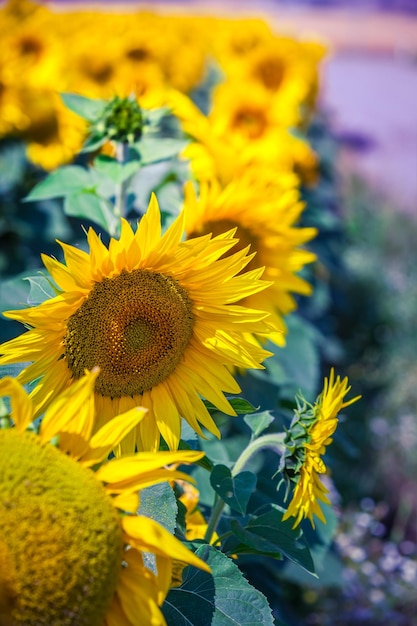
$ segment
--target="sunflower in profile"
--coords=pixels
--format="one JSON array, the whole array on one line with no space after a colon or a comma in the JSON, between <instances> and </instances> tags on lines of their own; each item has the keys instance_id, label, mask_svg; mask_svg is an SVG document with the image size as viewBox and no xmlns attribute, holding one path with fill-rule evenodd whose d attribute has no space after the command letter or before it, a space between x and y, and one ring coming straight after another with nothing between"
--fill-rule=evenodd
<instances>
[{"instance_id":1,"label":"sunflower in profile","mask_svg":"<svg viewBox=\"0 0 417 626\"><path fill-rule=\"evenodd\" d=\"M146 409L136 408L118 416L90 437L94 417L93 388L99 372L88 372L49 404L38 433L31 422L34 416L32 402L18 381L8 377L0 381L0 396L10 396L14 427L0 428L0 510L1 516L0 551L0 624L25 626L29 624L63 626L74 624L81 626L166 626L160 607L176 574L178 561L209 571L208 567L158 523L138 513L141 489L163 481L191 479L185 473L165 468L167 464L193 463L202 457L201 453L189 451L149 453L105 461L109 452L121 437L145 416ZM154 561L146 567L143 552L154 554Z\"/></svg>"},{"instance_id":2,"label":"sunflower in profile","mask_svg":"<svg viewBox=\"0 0 417 626\"><path fill-rule=\"evenodd\" d=\"M192 193L186 203L194 208L186 213L186 231L188 239L209 233L216 235L237 226L236 237L240 240L228 255L237 250L243 250L250 244L250 250L257 253L249 265L249 269L265 268L263 277L273 284L268 290L246 296L243 302L245 306L268 311L278 332L268 337L280 345L284 345L286 328L283 317L296 309L297 304L293 294L311 295L312 290L311 285L297 274L305 265L314 261L316 256L301 246L316 235L316 229L299 227L298 222L304 208L303 203L299 199L299 193L292 177L283 175L274 179L259 181L248 172L237 181L232 181L223 190L214 181L211 185L201 184L200 197L196 202ZM186 196L191 189L186 187Z\"/></svg>"},{"instance_id":3,"label":"sunflower in profile","mask_svg":"<svg viewBox=\"0 0 417 626\"><path fill-rule=\"evenodd\" d=\"M270 283L259 280L264 268L242 272L254 256L246 248L224 257L236 243L232 230L214 237L207 235L182 242L186 207L166 232L161 236L160 210L154 195L135 233L126 220L122 220L120 239L111 239L107 249L93 229L88 230L89 253L62 243L66 263L44 256L44 264L59 288L57 296L33 308L5 313L7 317L20 321L31 328L28 332L0 346L0 364L33 361L18 376L23 383L40 379L32 393L36 414L40 414L52 398L96 366L101 370L94 387L97 410L103 422L140 404L149 410L130 439L124 452L135 449L135 433L140 450L158 450L161 434L170 449L177 449L181 434L181 415L201 437L201 425L217 436L219 432L202 399L206 399L226 414L236 415L224 392L236 394L241 390L230 372L234 368L262 368L261 361L271 354L247 339L247 333L269 334L273 329L267 312L251 309L235 303L267 287Z\"/></svg>"},{"instance_id":4,"label":"sunflower in profile","mask_svg":"<svg viewBox=\"0 0 417 626\"><path fill-rule=\"evenodd\" d=\"M341 379L338 375L336 379L332 368L329 378L325 377L323 390L313 405L309 405L304 401L295 412L295 416L284 441L285 449L279 469L287 486L287 493L291 484L295 485L291 501L283 518L283 522L290 517L296 518L293 528L299 525L302 520L308 518L314 528L313 514L317 517L325 524L326 520L319 502L330 504L327 494L328 490L319 478L326 473L326 466L321 457L325 454L327 446L331 444L333 434L337 428L339 411L359 400L361 396L345 401L345 397L351 388L348 384L348 378Z\"/></svg>"}]
</instances>

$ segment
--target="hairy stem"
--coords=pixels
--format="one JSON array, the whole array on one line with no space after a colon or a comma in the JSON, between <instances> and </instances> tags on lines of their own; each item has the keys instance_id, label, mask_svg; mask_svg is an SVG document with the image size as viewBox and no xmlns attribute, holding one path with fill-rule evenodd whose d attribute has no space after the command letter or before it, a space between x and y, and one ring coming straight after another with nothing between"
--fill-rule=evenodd
<instances>
[{"instance_id":1,"label":"hairy stem","mask_svg":"<svg viewBox=\"0 0 417 626\"><path fill-rule=\"evenodd\" d=\"M116 185L116 194L115 201L114 212L117 217L125 217L127 210L126 201L127 195L126 193L129 180L126 180ZM128 153L129 147L127 143L117 142L116 147L116 157L118 162L122 164L126 163L128 159Z\"/></svg>"}]
</instances>

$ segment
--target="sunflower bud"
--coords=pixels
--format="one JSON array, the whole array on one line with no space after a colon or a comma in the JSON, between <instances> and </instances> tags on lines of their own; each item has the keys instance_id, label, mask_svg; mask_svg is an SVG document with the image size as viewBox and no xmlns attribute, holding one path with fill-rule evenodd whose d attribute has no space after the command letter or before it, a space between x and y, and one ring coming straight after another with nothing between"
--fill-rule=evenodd
<instances>
[{"instance_id":1,"label":"sunflower bud","mask_svg":"<svg viewBox=\"0 0 417 626\"><path fill-rule=\"evenodd\" d=\"M141 108L134 97L121 98L116 96L106 104L98 120L93 124L92 131L105 136L110 140L122 143L133 143L137 141L141 138L144 122Z\"/></svg>"}]
</instances>

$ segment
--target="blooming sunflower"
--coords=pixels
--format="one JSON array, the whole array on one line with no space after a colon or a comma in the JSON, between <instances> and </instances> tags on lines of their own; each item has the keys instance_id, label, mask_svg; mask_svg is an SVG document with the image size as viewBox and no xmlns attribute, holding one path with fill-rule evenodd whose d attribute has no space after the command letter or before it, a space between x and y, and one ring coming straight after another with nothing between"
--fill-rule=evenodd
<instances>
[{"instance_id":1,"label":"blooming sunflower","mask_svg":"<svg viewBox=\"0 0 417 626\"><path fill-rule=\"evenodd\" d=\"M249 170L237 181L232 181L223 190L214 181L210 186L206 184L201 185L199 202L193 201L193 195L186 201L194 209L187 212L185 228L188 238L210 233L216 235L237 226L236 236L239 240L234 249L240 250L249 245L256 255L249 265L249 269L265 267L263 277L273 283L268 290L247 296L244 300L244 305L270 312L272 320L279 332L269 336L279 345L284 345L286 329L283 316L296 309L296 302L292 294L311 295L311 285L297 274L306 264L314 261L316 255L300 247L316 235L316 228L301 228L296 225L305 206L299 200L299 194L292 177L283 175L275 180L264 181L254 180Z\"/></svg>"},{"instance_id":2,"label":"blooming sunflower","mask_svg":"<svg viewBox=\"0 0 417 626\"><path fill-rule=\"evenodd\" d=\"M274 175L293 172L305 184L315 184L318 174L318 163L317 156L306 140L294 134L285 126L276 123L277 119L270 109L267 98L254 102L256 94L246 93L245 99L226 107L220 106L213 108L208 116L204 115L188 97L174 90L167 92L166 100L173 113L180 121L183 131L193 139L186 147L181 155L185 158L189 159L194 176L199 181L207 181L218 180L223 186L234 179L239 179L248 168L263 176L265 171ZM234 102L233 91L229 89L228 100ZM217 104L225 103L223 97ZM264 91L258 86L257 92Z\"/></svg>"},{"instance_id":3,"label":"blooming sunflower","mask_svg":"<svg viewBox=\"0 0 417 626\"><path fill-rule=\"evenodd\" d=\"M138 513L141 488L174 478L187 479L184 473L164 468L166 464L195 462L202 454L193 451L148 453L102 462L114 445L132 426L144 417L146 410L137 408L115 418L90 439L88 434L94 421L93 386L99 372L92 372L76 382L48 406L38 434L25 430L34 416L32 402L16 379L4 378L0 383L0 396L11 396L12 418L16 427L0 430L0 509L2 523L0 537L0 623L21 626L29 624L64 626L75 624L82 626L165 626L165 621L159 608L167 594L176 560L210 571L207 565L155 521ZM145 567L143 552L155 554L155 569ZM50 439L59 436L59 447L49 444Z\"/></svg>"},{"instance_id":4,"label":"blooming sunflower","mask_svg":"<svg viewBox=\"0 0 417 626\"><path fill-rule=\"evenodd\" d=\"M336 379L332 368L329 378L325 377L323 390L314 404L309 406L305 403L295 412L295 416L284 442L286 449L283 455L279 469L282 473L288 489L291 483L295 484L293 495L286 512L283 517L283 521L291 517L296 517L294 527L298 526L302 520L308 518L314 528L313 514L325 524L326 520L320 506L319 501L330 504L327 494L328 490L320 479L320 475L326 473L326 466L321 457L325 454L326 448L332 441L332 436L336 429L338 422L338 415L341 410L359 400L360 396L344 402L345 395L351 390L346 376L342 381L338 375Z\"/></svg>"},{"instance_id":5,"label":"blooming sunflower","mask_svg":"<svg viewBox=\"0 0 417 626\"><path fill-rule=\"evenodd\" d=\"M104 422L134 406L144 405L149 411L137 428L139 449L158 450L161 433L171 450L179 446L182 415L199 435L203 435L200 424L219 437L219 432L202 399L204 397L226 414L236 415L223 392L238 393L240 389L230 372L232 368L262 368L261 361L271 354L247 339L247 333L267 334L274 329L267 319L268 313L234 304L265 288L270 283L259 280L264 268L241 273L252 258L247 248L221 259L236 242L232 231L213 237L207 235L182 242L185 216L184 210L162 236L158 203L154 195L135 233L127 222L123 219L120 240L111 238L108 249L92 228L88 232L89 254L62 242L66 265L43 255L44 264L59 288L58 295L33 308L7 312L6 316L32 327L28 332L0 346L0 364L34 361L19 374L19 380L24 383L41 378L32 393L37 416L53 397L95 366L101 369L95 385L96 410Z\"/></svg>"},{"instance_id":6,"label":"blooming sunflower","mask_svg":"<svg viewBox=\"0 0 417 626\"><path fill-rule=\"evenodd\" d=\"M326 51L324 45L318 41L302 41L283 36L273 36L251 50L243 57L232 56L223 60L223 65L227 78L245 83L249 81L254 81L264 86L271 94L275 94L279 100L289 108L295 110L302 107L302 119L309 113L308 107L314 107L319 65Z\"/></svg>"}]
</instances>

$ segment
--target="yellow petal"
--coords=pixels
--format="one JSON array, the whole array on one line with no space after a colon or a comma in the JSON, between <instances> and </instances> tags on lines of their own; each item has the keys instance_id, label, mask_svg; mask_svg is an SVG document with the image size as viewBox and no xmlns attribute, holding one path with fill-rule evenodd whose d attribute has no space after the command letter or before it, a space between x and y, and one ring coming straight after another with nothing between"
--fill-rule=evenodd
<instances>
[{"instance_id":1,"label":"yellow petal","mask_svg":"<svg viewBox=\"0 0 417 626\"><path fill-rule=\"evenodd\" d=\"M81 458L82 463L88 466L94 465L104 459L110 452L114 448L119 444L121 440L129 434L145 416L147 409L140 407L134 407L134 408L114 418L105 424L98 432L94 434L89 443L89 451Z\"/></svg>"},{"instance_id":2,"label":"yellow petal","mask_svg":"<svg viewBox=\"0 0 417 626\"><path fill-rule=\"evenodd\" d=\"M211 571L207 563L198 558L177 539L172 535L168 531L153 520L143 516L132 517L128 515L122 519L122 526L129 538L129 542L138 549L150 552L157 555L182 561L210 573Z\"/></svg>"},{"instance_id":3,"label":"yellow petal","mask_svg":"<svg viewBox=\"0 0 417 626\"><path fill-rule=\"evenodd\" d=\"M9 396L11 401L11 416L18 431L24 431L33 419L33 408L32 401L29 397L24 388L17 380L8 376L0 380L0 397Z\"/></svg>"},{"instance_id":4,"label":"yellow petal","mask_svg":"<svg viewBox=\"0 0 417 626\"><path fill-rule=\"evenodd\" d=\"M175 451L171 452L162 452L154 453L140 452L133 456L115 459L99 468L96 473L96 478L101 481L109 484L132 479L138 477L143 474L162 468L166 465L175 464L184 464L196 462L204 456L204 452L190 451Z\"/></svg>"},{"instance_id":5,"label":"yellow petal","mask_svg":"<svg viewBox=\"0 0 417 626\"><path fill-rule=\"evenodd\" d=\"M167 626L162 614L158 607L158 586L154 574L144 566L141 556L134 548L125 553L125 559L128 566L121 570L120 576L118 582L117 593L123 611L130 621L131 626Z\"/></svg>"},{"instance_id":6,"label":"yellow petal","mask_svg":"<svg viewBox=\"0 0 417 626\"><path fill-rule=\"evenodd\" d=\"M139 506L139 496L137 492L133 493L129 492L115 495L112 499L113 506L123 511L128 512L133 514L138 512Z\"/></svg>"},{"instance_id":7,"label":"yellow petal","mask_svg":"<svg viewBox=\"0 0 417 626\"><path fill-rule=\"evenodd\" d=\"M135 238L138 243L140 249L149 253L156 247L160 240L161 236L161 219L159 207L155 194L152 193L150 202L147 211L140 221L135 236Z\"/></svg>"},{"instance_id":8,"label":"yellow petal","mask_svg":"<svg viewBox=\"0 0 417 626\"><path fill-rule=\"evenodd\" d=\"M90 372L86 371L86 375L68 387L51 403L46 412L41 424L40 435L43 442L50 441L53 437L62 432L73 433L80 435L83 440L88 441L93 429L95 413L94 406L94 388L95 382L99 374L98 367ZM82 454L83 450L77 449L69 449L68 451L74 456Z\"/></svg>"},{"instance_id":9,"label":"yellow petal","mask_svg":"<svg viewBox=\"0 0 417 626\"><path fill-rule=\"evenodd\" d=\"M181 436L181 421L177 406L170 393L168 386L162 383L151 390L151 397L156 423L161 434L168 446L170 450L177 450Z\"/></svg>"}]
</instances>

